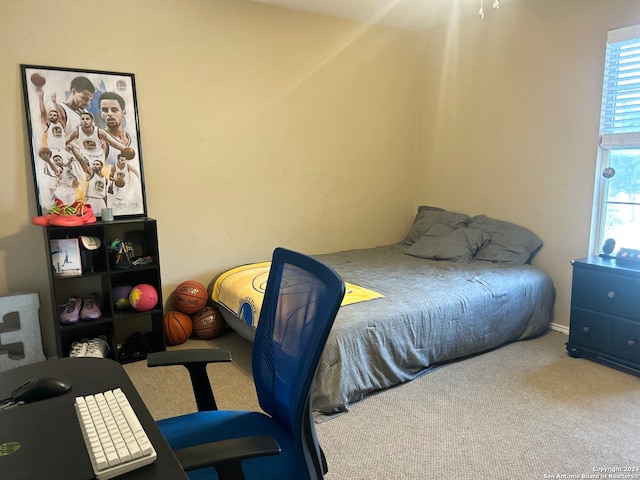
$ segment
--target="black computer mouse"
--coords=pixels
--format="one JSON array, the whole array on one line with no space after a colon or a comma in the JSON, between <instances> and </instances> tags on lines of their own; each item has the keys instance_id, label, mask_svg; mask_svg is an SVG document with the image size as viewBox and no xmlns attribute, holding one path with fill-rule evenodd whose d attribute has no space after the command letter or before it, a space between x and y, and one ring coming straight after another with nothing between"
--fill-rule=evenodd
<instances>
[{"instance_id":1,"label":"black computer mouse","mask_svg":"<svg viewBox=\"0 0 640 480\"><path fill-rule=\"evenodd\" d=\"M61 395L70 389L71 385L68 380L58 377L50 377L32 378L12 391L11 395L12 399L16 402L32 403Z\"/></svg>"}]
</instances>

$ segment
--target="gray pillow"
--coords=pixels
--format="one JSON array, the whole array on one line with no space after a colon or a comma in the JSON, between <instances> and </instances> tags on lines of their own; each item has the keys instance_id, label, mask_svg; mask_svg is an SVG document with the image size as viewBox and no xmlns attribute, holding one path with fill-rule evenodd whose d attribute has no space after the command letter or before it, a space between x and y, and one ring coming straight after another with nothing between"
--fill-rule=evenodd
<instances>
[{"instance_id":1,"label":"gray pillow","mask_svg":"<svg viewBox=\"0 0 640 480\"><path fill-rule=\"evenodd\" d=\"M426 232L421 238L405 251L406 254L428 259L441 260L448 260L462 262L471 262L477 250L488 242L490 237L487 233L471 228L461 228L455 229L443 224L437 223Z\"/></svg>"},{"instance_id":2,"label":"gray pillow","mask_svg":"<svg viewBox=\"0 0 640 480\"><path fill-rule=\"evenodd\" d=\"M538 236L526 228L507 222L493 219L483 215L472 217L469 223L469 227L488 233L490 236L490 241L487 245L476 252L475 259L507 264L514 264L518 265L530 262L535 254L542 246L543 242Z\"/></svg>"},{"instance_id":3,"label":"gray pillow","mask_svg":"<svg viewBox=\"0 0 640 480\"><path fill-rule=\"evenodd\" d=\"M411 245L421 238L431 227L437 223L443 224L454 229L464 227L470 218L468 215L454 212L449 212L441 208L428 206L420 206L414 221L411 231L404 241L404 244Z\"/></svg>"}]
</instances>

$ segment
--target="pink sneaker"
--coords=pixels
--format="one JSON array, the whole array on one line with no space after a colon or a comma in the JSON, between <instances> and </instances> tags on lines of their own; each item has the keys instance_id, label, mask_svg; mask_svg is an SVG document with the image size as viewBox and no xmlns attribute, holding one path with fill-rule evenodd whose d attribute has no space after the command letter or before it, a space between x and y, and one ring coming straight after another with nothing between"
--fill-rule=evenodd
<instances>
[{"instance_id":1,"label":"pink sneaker","mask_svg":"<svg viewBox=\"0 0 640 480\"><path fill-rule=\"evenodd\" d=\"M97 303L97 295L93 294L88 297L84 298L83 305L78 318L82 321L95 320L99 319L101 315L101 311Z\"/></svg>"},{"instance_id":2,"label":"pink sneaker","mask_svg":"<svg viewBox=\"0 0 640 480\"><path fill-rule=\"evenodd\" d=\"M64 305L62 313L59 316L59 320L61 324L73 324L79 322L80 314L79 316L82 305L82 300L77 297L70 297L67 304Z\"/></svg>"}]
</instances>

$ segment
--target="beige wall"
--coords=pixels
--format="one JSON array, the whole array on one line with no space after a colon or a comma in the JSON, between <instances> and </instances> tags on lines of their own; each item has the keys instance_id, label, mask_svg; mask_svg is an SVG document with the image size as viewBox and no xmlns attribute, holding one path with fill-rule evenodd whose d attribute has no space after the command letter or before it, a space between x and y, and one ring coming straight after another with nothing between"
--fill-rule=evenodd
<instances>
[{"instance_id":1,"label":"beige wall","mask_svg":"<svg viewBox=\"0 0 640 480\"><path fill-rule=\"evenodd\" d=\"M640 22L638 0L510 0L481 20L473 16L421 33L365 25L235 0L111 1L108 10L121 16L104 16L99 9L103 2L6 0L0 3L0 67L4 114L0 119L3 187L0 191L0 293L39 289L43 306L40 316L45 334L50 334L51 319L42 232L28 221L36 213L19 68L20 63L130 72L136 75L149 216L158 219L165 298L182 280L195 279L207 283L218 271L238 263L264 260L277 244L314 253L389 243L403 239L418 204L431 204L471 214L485 214L524 225L540 235L546 244L533 263L553 276L558 292L555 323L568 326L572 258L587 255L595 163L606 30Z\"/></svg>"},{"instance_id":2,"label":"beige wall","mask_svg":"<svg viewBox=\"0 0 640 480\"><path fill-rule=\"evenodd\" d=\"M551 275L557 288L555 323L568 327L571 283L571 259L588 255L591 214L595 173L605 45L608 30L640 22L640 3L636 0L511 0L498 11L488 11L483 21L475 17L421 34L420 122L417 203L436 205L470 214L484 214L528 227L543 239L545 245L532 263Z\"/></svg>"},{"instance_id":3,"label":"beige wall","mask_svg":"<svg viewBox=\"0 0 640 480\"><path fill-rule=\"evenodd\" d=\"M193 278L207 284L214 274L235 264L268 259L273 248L280 245L312 253L385 244L402 239L414 214L417 117L418 34L388 28L367 28L356 23L287 11L237 0L148 0L103 2L70 0L3 0L0 4L0 77L4 113L0 119L3 188L0 192L0 293L39 289L42 303L41 322L46 337L50 339L52 320L42 231L29 223L36 212L19 66L23 63L135 73L149 217L158 219L164 298L182 281Z\"/></svg>"}]
</instances>

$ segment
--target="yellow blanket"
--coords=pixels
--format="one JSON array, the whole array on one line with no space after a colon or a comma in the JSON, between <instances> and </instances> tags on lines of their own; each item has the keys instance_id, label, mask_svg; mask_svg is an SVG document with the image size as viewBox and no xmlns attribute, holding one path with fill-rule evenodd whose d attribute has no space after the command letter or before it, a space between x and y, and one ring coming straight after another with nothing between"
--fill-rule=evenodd
<instances>
[{"instance_id":1,"label":"yellow blanket","mask_svg":"<svg viewBox=\"0 0 640 480\"><path fill-rule=\"evenodd\" d=\"M211 294L211 300L223 305L247 323L255 328L257 324L268 277L271 262L263 262L236 267L221 274L214 283ZM382 294L350 283L345 282L345 295L341 304L343 306L384 297Z\"/></svg>"}]
</instances>

